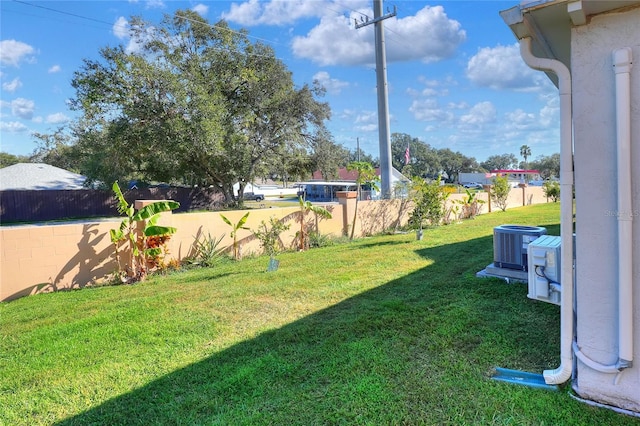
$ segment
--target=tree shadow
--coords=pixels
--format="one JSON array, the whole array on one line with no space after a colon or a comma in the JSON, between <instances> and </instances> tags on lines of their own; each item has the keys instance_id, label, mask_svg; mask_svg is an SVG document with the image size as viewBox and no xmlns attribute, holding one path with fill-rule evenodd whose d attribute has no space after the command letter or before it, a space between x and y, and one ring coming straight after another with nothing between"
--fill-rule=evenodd
<instances>
[{"instance_id":1,"label":"tree shadow","mask_svg":"<svg viewBox=\"0 0 640 426\"><path fill-rule=\"evenodd\" d=\"M361 229L362 236L370 236L391 229L398 229L401 225L403 218L407 213L411 204L410 200L406 199L398 200L380 200L369 203L370 209L360 209L357 214ZM395 209L389 208L389 205L397 202L399 203L399 208Z\"/></svg>"},{"instance_id":2,"label":"tree shadow","mask_svg":"<svg viewBox=\"0 0 640 426\"><path fill-rule=\"evenodd\" d=\"M477 412L476 403L484 398L504 398L504 404L515 404L507 395L483 395L496 393L491 386L501 386L484 379L495 365L541 371L554 361L560 337L548 330L560 330L553 307L528 301L524 286L506 284L500 280L475 278L475 274L492 259L492 237L485 237L465 242L417 250L421 256L431 261L429 266L286 325L230 347L200 361L170 373L141 387L63 421L58 425L115 424L290 424L410 423L424 415L432 425L449 421L444 406L457 403L461 411ZM526 342L543 337L546 344L533 351ZM542 319L544 327L532 326L529 321Z\"/></svg>"},{"instance_id":3,"label":"tree shadow","mask_svg":"<svg viewBox=\"0 0 640 426\"><path fill-rule=\"evenodd\" d=\"M106 277L118 269L113 255L114 251L112 244L98 252L95 247L99 245L107 235L106 233L99 234L98 224L84 224L81 239L77 245L77 251L65 264L50 282L36 284L11 295L6 300L18 298L23 296L56 291L61 291L77 289L88 286Z\"/></svg>"}]
</instances>

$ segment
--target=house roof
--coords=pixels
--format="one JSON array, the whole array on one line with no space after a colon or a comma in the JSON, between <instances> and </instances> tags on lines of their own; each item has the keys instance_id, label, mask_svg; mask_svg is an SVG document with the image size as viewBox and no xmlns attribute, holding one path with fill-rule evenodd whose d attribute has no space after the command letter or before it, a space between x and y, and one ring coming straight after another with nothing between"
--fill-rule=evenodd
<instances>
[{"instance_id":1,"label":"house roof","mask_svg":"<svg viewBox=\"0 0 640 426\"><path fill-rule=\"evenodd\" d=\"M640 0L577 1L573 0L524 0L512 8L499 12L518 40L528 37L532 38L532 53L537 57L556 59L562 62L570 69L571 63L571 31L573 27L586 24L591 17L599 14L611 12L631 7L640 7ZM552 73L547 73L551 80L557 85L557 77Z\"/></svg>"},{"instance_id":2,"label":"house roof","mask_svg":"<svg viewBox=\"0 0 640 426\"><path fill-rule=\"evenodd\" d=\"M539 170L532 170L512 169L495 169L497 170L492 170L491 173L495 173L506 174L504 173L513 174L540 174Z\"/></svg>"},{"instance_id":3,"label":"house roof","mask_svg":"<svg viewBox=\"0 0 640 426\"><path fill-rule=\"evenodd\" d=\"M338 171L337 181L347 181L356 182L358 175L357 171L350 171L345 168L340 168ZM397 180L402 181L407 181L409 180L396 169L392 167L392 177ZM312 180L323 180L322 172L318 171L315 171L312 176ZM375 171L377 176L380 176L380 168L376 168Z\"/></svg>"},{"instance_id":4,"label":"house roof","mask_svg":"<svg viewBox=\"0 0 640 426\"><path fill-rule=\"evenodd\" d=\"M67 190L86 189L83 185L87 177L56 167L42 163L20 163L0 169L0 190Z\"/></svg>"}]
</instances>

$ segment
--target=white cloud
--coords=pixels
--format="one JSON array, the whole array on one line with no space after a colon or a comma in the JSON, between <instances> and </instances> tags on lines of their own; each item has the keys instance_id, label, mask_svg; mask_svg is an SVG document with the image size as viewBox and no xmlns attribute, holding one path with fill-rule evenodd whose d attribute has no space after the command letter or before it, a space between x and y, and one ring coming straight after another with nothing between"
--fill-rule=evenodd
<instances>
[{"instance_id":1,"label":"white cloud","mask_svg":"<svg viewBox=\"0 0 640 426\"><path fill-rule=\"evenodd\" d=\"M357 116L354 122L356 124L355 128L357 131L368 132L372 132L377 130L378 126L378 117L376 111L363 111Z\"/></svg>"},{"instance_id":2,"label":"white cloud","mask_svg":"<svg viewBox=\"0 0 640 426\"><path fill-rule=\"evenodd\" d=\"M234 2L231 6L229 12L223 13L222 17L228 21L236 23L243 26L268 25L275 25L279 26L295 23L297 20L312 17L319 17L328 14L335 14L336 6L343 10L343 6L324 1L294 0L274 0L267 2L256 0L251 0L238 4ZM357 4L364 4L361 0Z\"/></svg>"},{"instance_id":3,"label":"white cloud","mask_svg":"<svg viewBox=\"0 0 640 426\"><path fill-rule=\"evenodd\" d=\"M46 118L46 123L53 124L59 124L68 122L70 119L65 114L61 113L57 113L49 115Z\"/></svg>"},{"instance_id":4,"label":"white cloud","mask_svg":"<svg viewBox=\"0 0 640 426\"><path fill-rule=\"evenodd\" d=\"M147 0L145 3L145 8L148 9L158 9L166 7L164 1L160 0Z\"/></svg>"},{"instance_id":5,"label":"white cloud","mask_svg":"<svg viewBox=\"0 0 640 426\"><path fill-rule=\"evenodd\" d=\"M481 49L468 61L466 75L471 81L480 86L500 89L537 90L542 84L542 79L545 79L544 74L533 70L526 65L520 56L518 44L507 46L486 47Z\"/></svg>"},{"instance_id":6,"label":"white cloud","mask_svg":"<svg viewBox=\"0 0 640 426\"><path fill-rule=\"evenodd\" d=\"M35 54L35 49L31 46L25 43L14 40L2 40L0 43L0 64L18 67L21 61L29 61L33 59L30 55Z\"/></svg>"},{"instance_id":7,"label":"white cloud","mask_svg":"<svg viewBox=\"0 0 640 426\"><path fill-rule=\"evenodd\" d=\"M343 88L350 86L348 82L343 81L330 77L329 73L324 71L320 71L313 76L313 79L318 81L320 85L326 89L328 93L333 94L339 94Z\"/></svg>"},{"instance_id":8,"label":"white cloud","mask_svg":"<svg viewBox=\"0 0 640 426\"><path fill-rule=\"evenodd\" d=\"M387 61L392 62L420 60L426 63L437 61L452 56L458 45L466 39L466 34L457 21L449 19L441 6L432 7L426 6L415 15L404 18L393 18L385 20L387 52ZM352 11L349 18L342 15L324 15L319 24L310 30L306 36L293 37L292 46L294 54L299 57L307 58L321 65L340 65L373 64L375 60L373 25L356 30L352 22L362 16L362 12L372 17L372 10ZM307 2L313 4L317 2Z\"/></svg>"},{"instance_id":9,"label":"white cloud","mask_svg":"<svg viewBox=\"0 0 640 426\"><path fill-rule=\"evenodd\" d=\"M17 133L25 131L29 129L23 124L19 122L15 121L8 122L2 121L0 121L0 130L4 132Z\"/></svg>"},{"instance_id":10,"label":"white cloud","mask_svg":"<svg viewBox=\"0 0 640 426\"><path fill-rule=\"evenodd\" d=\"M537 122L535 114L526 112L519 108L514 111L510 112L506 114L506 118L510 126L517 129L523 130L531 127L532 125L537 124Z\"/></svg>"},{"instance_id":11,"label":"white cloud","mask_svg":"<svg viewBox=\"0 0 640 426\"><path fill-rule=\"evenodd\" d=\"M48 69L48 73L56 73L61 71L61 67L60 66L56 64Z\"/></svg>"},{"instance_id":12,"label":"white cloud","mask_svg":"<svg viewBox=\"0 0 640 426\"><path fill-rule=\"evenodd\" d=\"M112 31L115 36L120 39L125 39L129 37L129 31L130 29L128 20L122 16L117 19L112 28Z\"/></svg>"},{"instance_id":13,"label":"white cloud","mask_svg":"<svg viewBox=\"0 0 640 426\"><path fill-rule=\"evenodd\" d=\"M435 62L453 56L458 46L466 40L466 33L459 22L448 18L442 6L426 6L415 15L399 19L393 18L385 25L389 31L386 36L388 53L387 57L389 61L403 61L420 60L425 63Z\"/></svg>"},{"instance_id":14,"label":"white cloud","mask_svg":"<svg viewBox=\"0 0 640 426\"><path fill-rule=\"evenodd\" d=\"M22 98L17 98L11 102L11 108L13 116L24 119L32 119L35 108L35 103L31 100L26 99Z\"/></svg>"},{"instance_id":15,"label":"white cloud","mask_svg":"<svg viewBox=\"0 0 640 426\"><path fill-rule=\"evenodd\" d=\"M369 124L361 125L355 127L356 132L357 131L368 132L372 132L376 131L378 127L377 123L373 123Z\"/></svg>"},{"instance_id":16,"label":"white cloud","mask_svg":"<svg viewBox=\"0 0 640 426\"><path fill-rule=\"evenodd\" d=\"M491 123L496 121L496 107L490 102L487 101L476 104L469 110L469 113L464 115L460 117L461 124L469 126L478 127L486 124Z\"/></svg>"},{"instance_id":17,"label":"white cloud","mask_svg":"<svg viewBox=\"0 0 640 426\"><path fill-rule=\"evenodd\" d=\"M201 3L196 5L191 9L195 12L201 16L203 16L203 17L207 15L209 8L210 7L206 5Z\"/></svg>"},{"instance_id":18,"label":"white cloud","mask_svg":"<svg viewBox=\"0 0 640 426\"><path fill-rule=\"evenodd\" d=\"M375 59L373 40L368 31L355 30L351 25L349 18L342 16L333 16L331 17L323 17L318 25L310 30L306 36L298 36L293 38L292 49L295 56L309 59L323 66L332 65L355 65L373 63Z\"/></svg>"},{"instance_id":19,"label":"white cloud","mask_svg":"<svg viewBox=\"0 0 640 426\"><path fill-rule=\"evenodd\" d=\"M2 88L6 91L12 93L14 92L21 87L22 87L22 83L18 77L16 77L10 82L6 82L2 84Z\"/></svg>"},{"instance_id":20,"label":"white cloud","mask_svg":"<svg viewBox=\"0 0 640 426\"><path fill-rule=\"evenodd\" d=\"M441 107L435 99L428 99L424 100L414 100L409 108L409 110L413 115L416 120L423 121L436 121L444 124L453 122L454 116L451 112Z\"/></svg>"}]
</instances>

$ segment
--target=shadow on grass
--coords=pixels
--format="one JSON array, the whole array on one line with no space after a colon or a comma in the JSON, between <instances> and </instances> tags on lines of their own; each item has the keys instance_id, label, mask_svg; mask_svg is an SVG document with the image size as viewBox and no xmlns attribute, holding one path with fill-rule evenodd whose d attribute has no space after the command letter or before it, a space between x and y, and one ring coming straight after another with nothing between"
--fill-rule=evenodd
<instances>
[{"instance_id":1,"label":"shadow on grass","mask_svg":"<svg viewBox=\"0 0 640 426\"><path fill-rule=\"evenodd\" d=\"M421 255L434 261L432 265L349 299L273 331L269 331L167 375L58 424L63 425L110 424L416 424L487 424L502 418L503 423L527 424L568 424L611 423L613 414L592 410L587 420L574 412L586 409L562 393L552 393L496 383L488 379L494 365L540 371L557 362L559 320L557 307L527 300L525 286L492 279L478 279L473 275L491 261L492 237L485 237L463 243L418 250Z\"/></svg>"}]
</instances>

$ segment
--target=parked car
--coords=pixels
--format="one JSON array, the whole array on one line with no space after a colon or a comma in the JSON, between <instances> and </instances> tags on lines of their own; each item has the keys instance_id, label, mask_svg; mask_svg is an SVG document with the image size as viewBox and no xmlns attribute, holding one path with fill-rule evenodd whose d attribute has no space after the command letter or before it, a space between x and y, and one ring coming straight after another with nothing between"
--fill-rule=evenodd
<instances>
[{"instance_id":1,"label":"parked car","mask_svg":"<svg viewBox=\"0 0 640 426\"><path fill-rule=\"evenodd\" d=\"M467 182L463 184L463 187L469 189L483 189L483 185L479 183L475 182Z\"/></svg>"},{"instance_id":2,"label":"parked car","mask_svg":"<svg viewBox=\"0 0 640 426\"><path fill-rule=\"evenodd\" d=\"M253 192L244 192L243 195L243 199L246 200L259 201L263 201L265 197L264 196L263 194L257 194Z\"/></svg>"}]
</instances>

